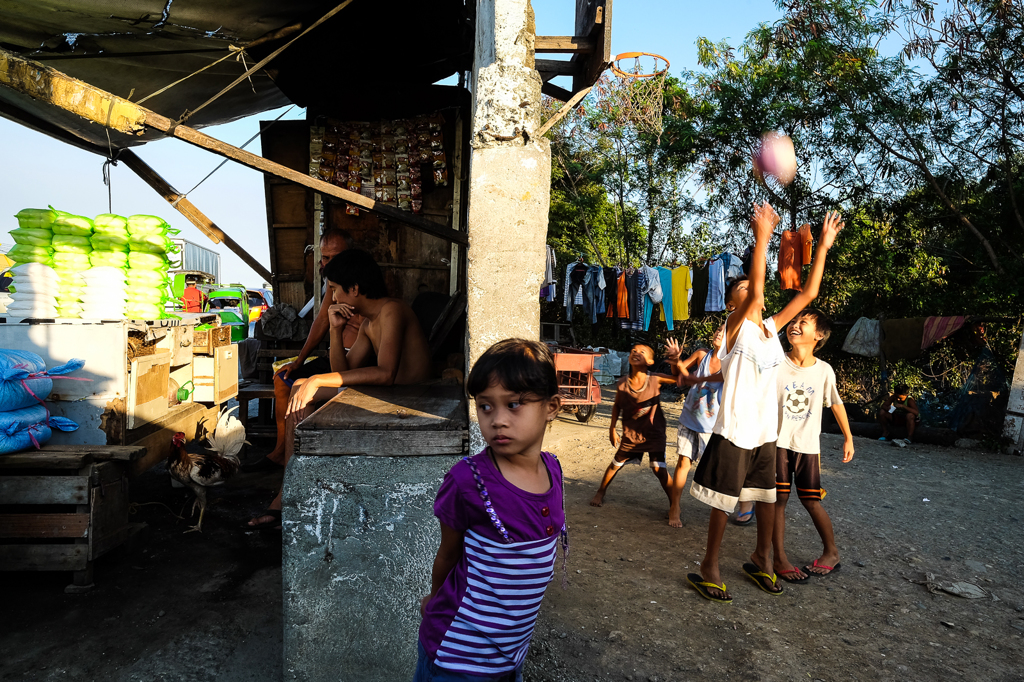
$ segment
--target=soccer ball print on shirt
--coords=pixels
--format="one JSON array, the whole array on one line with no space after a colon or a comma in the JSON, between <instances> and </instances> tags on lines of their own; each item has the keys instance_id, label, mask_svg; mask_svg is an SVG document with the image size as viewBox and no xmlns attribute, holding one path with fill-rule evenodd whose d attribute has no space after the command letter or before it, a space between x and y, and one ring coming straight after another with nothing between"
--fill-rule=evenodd
<instances>
[{"instance_id":1,"label":"soccer ball print on shirt","mask_svg":"<svg viewBox=\"0 0 1024 682\"><path fill-rule=\"evenodd\" d=\"M784 388L784 395L783 402L785 418L794 421L803 421L811 416L811 398L815 392L814 388L801 382L799 383L794 381L788 384Z\"/></svg>"}]
</instances>

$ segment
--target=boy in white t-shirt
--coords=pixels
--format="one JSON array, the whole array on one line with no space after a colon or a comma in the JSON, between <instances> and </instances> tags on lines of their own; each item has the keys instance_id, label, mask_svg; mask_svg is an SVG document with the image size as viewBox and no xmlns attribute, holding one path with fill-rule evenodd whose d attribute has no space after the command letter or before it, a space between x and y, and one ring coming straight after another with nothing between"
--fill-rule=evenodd
<instances>
[{"instance_id":1,"label":"boy in white t-shirt","mask_svg":"<svg viewBox=\"0 0 1024 682\"><path fill-rule=\"evenodd\" d=\"M786 337L792 347L778 373L779 431L777 446L775 526L773 535L774 571L788 583L806 583L809 575L824 576L840 569L838 548L835 543L832 523L821 502L823 495L820 478L820 436L823 407L831 408L844 435L843 462L849 462L854 457L854 444L845 409L836 387L835 373L829 364L814 357L814 351L823 347L830 335L829 319L817 309L809 308L799 312L786 329ZM784 550L786 504L794 484L801 502L810 515L824 546L823 554L801 570L789 561Z\"/></svg>"},{"instance_id":2,"label":"boy in white t-shirt","mask_svg":"<svg viewBox=\"0 0 1024 682\"><path fill-rule=\"evenodd\" d=\"M682 383L693 384L709 380L723 382L722 397L712 435L697 466L689 493L711 507L706 552L698 573L687 574L688 582L706 599L727 604L732 601L720 573L719 555L728 516L740 501L754 501L758 540L748 563L743 564L745 574L766 593L779 596L784 592L774 573L771 552L776 496L775 467L776 462L775 443L778 437L777 372L785 356L776 332L817 297L826 255L843 225L838 213L830 212L826 217L805 287L778 313L769 319L762 318L767 246L780 219L768 203L755 207L752 225L755 242L748 279L735 280L726 294L726 304L732 311L727 320L725 341L716 354L722 366L718 376L680 375Z\"/></svg>"}]
</instances>

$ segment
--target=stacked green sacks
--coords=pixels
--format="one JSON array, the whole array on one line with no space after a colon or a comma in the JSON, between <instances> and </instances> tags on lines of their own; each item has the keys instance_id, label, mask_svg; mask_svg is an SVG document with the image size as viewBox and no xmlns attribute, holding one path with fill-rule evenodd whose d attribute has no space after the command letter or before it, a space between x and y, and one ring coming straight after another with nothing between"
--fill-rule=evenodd
<instances>
[{"instance_id":1,"label":"stacked green sacks","mask_svg":"<svg viewBox=\"0 0 1024 682\"><path fill-rule=\"evenodd\" d=\"M127 219L128 243L127 306L126 316L131 319L153 320L165 317L164 306L168 298L169 272L171 264L168 254L177 252L178 248L170 239L169 235L179 233L159 217L147 215L134 215Z\"/></svg>"},{"instance_id":2,"label":"stacked green sacks","mask_svg":"<svg viewBox=\"0 0 1024 682\"><path fill-rule=\"evenodd\" d=\"M65 271L81 272L91 267L90 256L92 248L89 238L93 232L93 221L88 218L61 211L55 211L57 216L53 223L52 229L54 234L52 245L53 251L52 262L53 268L59 273Z\"/></svg>"},{"instance_id":3,"label":"stacked green sacks","mask_svg":"<svg viewBox=\"0 0 1024 682\"><path fill-rule=\"evenodd\" d=\"M56 299L58 318L78 318L82 317L83 307L82 298L88 292L86 280L78 271L62 268L56 271L58 275L58 288Z\"/></svg>"},{"instance_id":4,"label":"stacked green sacks","mask_svg":"<svg viewBox=\"0 0 1024 682\"><path fill-rule=\"evenodd\" d=\"M15 216L19 224L19 228L9 231L15 242L15 246L11 248L7 255L17 263L35 262L50 266L53 252L52 245L53 232L52 227L58 213L51 208L44 209L22 209Z\"/></svg>"},{"instance_id":5,"label":"stacked green sacks","mask_svg":"<svg viewBox=\"0 0 1024 682\"><path fill-rule=\"evenodd\" d=\"M129 221L121 216L107 213L98 215L93 219L94 231L90 240L93 251L90 256L90 262L93 267L106 267L127 268L128 260L128 247L129 235L127 226Z\"/></svg>"}]
</instances>

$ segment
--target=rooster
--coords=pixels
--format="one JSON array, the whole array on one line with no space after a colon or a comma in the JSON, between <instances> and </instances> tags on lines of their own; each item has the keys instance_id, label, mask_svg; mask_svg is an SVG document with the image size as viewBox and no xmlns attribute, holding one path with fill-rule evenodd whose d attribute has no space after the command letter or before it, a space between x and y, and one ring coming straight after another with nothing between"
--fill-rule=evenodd
<instances>
[{"instance_id":1,"label":"rooster","mask_svg":"<svg viewBox=\"0 0 1024 682\"><path fill-rule=\"evenodd\" d=\"M211 452L197 454L189 452L184 447L186 437L184 433L176 433L172 439L172 451L167 460L167 469L171 476L192 490L196 496L191 512L194 516L196 505L200 508L199 522L185 532L200 531L206 504L206 487L221 485L238 470L240 463L238 455L243 444L246 444L244 426L231 413L238 408L229 409L225 408L221 410L214 434L208 438Z\"/></svg>"}]
</instances>

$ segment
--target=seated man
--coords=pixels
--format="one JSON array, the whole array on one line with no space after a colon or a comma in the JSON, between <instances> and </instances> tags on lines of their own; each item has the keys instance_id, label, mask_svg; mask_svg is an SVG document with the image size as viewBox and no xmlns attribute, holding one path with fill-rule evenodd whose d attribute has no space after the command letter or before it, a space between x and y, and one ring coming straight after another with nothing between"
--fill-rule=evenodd
<instances>
[{"instance_id":1,"label":"seated man","mask_svg":"<svg viewBox=\"0 0 1024 682\"><path fill-rule=\"evenodd\" d=\"M897 439L892 442L901 445L906 445L911 442L917 424L920 420L920 411L915 402L909 395L909 387L905 385L896 386L894 394L887 398L883 403L877 415L879 421L882 426L882 435L879 440L884 441L889 439L891 426L895 426L906 425L907 438L903 440Z\"/></svg>"},{"instance_id":2,"label":"seated man","mask_svg":"<svg viewBox=\"0 0 1024 682\"><path fill-rule=\"evenodd\" d=\"M208 298L205 293L198 289L194 280L187 282L181 298L184 304L184 312L191 313L200 313L204 311Z\"/></svg>"},{"instance_id":3,"label":"seated man","mask_svg":"<svg viewBox=\"0 0 1024 682\"><path fill-rule=\"evenodd\" d=\"M336 396L340 388L352 385L405 385L417 383L429 378L431 369L429 349L426 338L415 314L402 300L388 297L382 272L369 253L356 249L349 249L334 257L324 269L333 305L329 306L331 372L296 380L292 388L285 423L285 465L293 454L295 427L313 411L313 405ZM250 528L279 527L281 512L281 495L280 491L264 514L247 523ZM352 347L346 353L341 340L345 322L355 313L364 318Z\"/></svg>"},{"instance_id":4,"label":"seated man","mask_svg":"<svg viewBox=\"0 0 1024 682\"><path fill-rule=\"evenodd\" d=\"M332 371L328 357L318 357L309 362L305 362L308 357L321 343L328 333L330 326L328 315L331 301L325 284L323 302L311 327L306 340L296 360L281 368L273 377L275 400L274 405L277 439L274 449L265 457L253 463L242 465L243 471L252 472L282 469L285 461L285 421L292 384L297 380ZM346 249L352 247L353 239L347 231L336 228L328 228L323 234L320 241L321 256L319 266L321 273L331 259ZM342 330L344 348L350 348L354 343L363 318L357 314L353 314L346 320Z\"/></svg>"}]
</instances>

